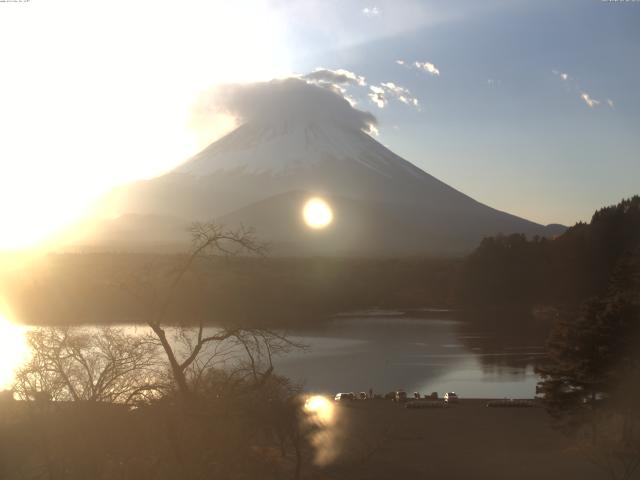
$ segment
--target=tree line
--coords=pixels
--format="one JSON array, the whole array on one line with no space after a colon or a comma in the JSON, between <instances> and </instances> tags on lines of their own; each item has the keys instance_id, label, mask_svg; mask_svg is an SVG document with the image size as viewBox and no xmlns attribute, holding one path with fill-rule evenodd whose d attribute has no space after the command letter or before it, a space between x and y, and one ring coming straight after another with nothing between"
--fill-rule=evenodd
<instances>
[{"instance_id":1,"label":"tree line","mask_svg":"<svg viewBox=\"0 0 640 480\"><path fill-rule=\"evenodd\" d=\"M353 310L375 308L412 308L453 305L451 279L459 259L435 258L372 259L364 258L291 258L266 256L213 256L195 266L195 271L188 275L176 286L172 301L165 314L168 323L176 324L187 319L205 318L207 322L218 325L247 324L272 327L302 327L316 324L337 313ZM16 315L27 323L43 325L144 323L145 307L123 285L135 286L164 284L168 281L167 273L180 268L188 258L185 254L86 253L51 254L38 265L11 276L3 287Z\"/></svg>"},{"instance_id":2,"label":"tree line","mask_svg":"<svg viewBox=\"0 0 640 480\"><path fill-rule=\"evenodd\" d=\"M595 212L590 223L578 223L556 238L552 239L537 237L529 239L522 234L502 235L485 238L474 252L465 259L457 276L456 296L461 304L479 306L495 305L499 306L568 305L576 306L590 297L605 294L610 279L618 265L640 242L640 196L635 196L616 205L603 208Z\"/></svg>"}]
</instances>

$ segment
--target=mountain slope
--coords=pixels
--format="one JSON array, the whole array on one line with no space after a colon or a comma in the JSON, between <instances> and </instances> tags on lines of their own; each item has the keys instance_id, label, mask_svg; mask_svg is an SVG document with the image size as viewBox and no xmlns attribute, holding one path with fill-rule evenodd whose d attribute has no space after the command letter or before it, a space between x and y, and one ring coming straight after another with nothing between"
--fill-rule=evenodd
<instances>
[{"instance_id":1,"label":"mountain slope","mask_svg":"<svg viewBox=\"0 0 640 480\"><path fill-rule=\"evenodd\" d=\"M216 219L230 225L252 225L283 254L383 254L387 255L461 253L470 250L486 235L520 232L532 235L546 234L543 226L488 207L452 188L398 156L361 130L332 122L313 119L303 121L286 119L248 122L208 147L167 175L121 189L111 199L118 211L137 214L169 216L192 220ZM305 199L313 195L324 196L334 208L336 223L325 232L312 232L300 224L300 212Z\"/></svg>"},{"instance_id":2,"label":"mountain slope","mask_svg":"<svg viewBox=\"0 0 640 480\"><path fill-rule=\"evenodd\" d=\"M293 191L267 198L219 218L220 222L228 226L251 225L257 230L262 238L271 244L271 253L278 255L324 255L353 256L436 255L457 255L473 249L482 238L503 231L504 225L500 216L490 209L479 209L471 218L463 211L445 213L436 209L427 209L419 205L411 206L389 203L366 202L347 197L328 195L323 197L334 209L334 220L330 226L320 231L311 230L305 225L300 212L306 200L312 197L312 192ZM546 230L535 224L514 218L512 226L529 235L537 235Z\"/></svg>"}]
</instances>

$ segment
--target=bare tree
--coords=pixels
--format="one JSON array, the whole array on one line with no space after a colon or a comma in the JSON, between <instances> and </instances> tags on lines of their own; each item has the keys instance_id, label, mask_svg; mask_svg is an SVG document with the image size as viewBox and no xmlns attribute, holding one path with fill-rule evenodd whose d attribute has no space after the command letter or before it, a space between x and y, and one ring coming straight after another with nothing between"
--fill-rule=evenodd
<instances>
[{"instance_id":1,"label":"bare tree","mask_svg":"<svg viewBox=\"0 0 640 480\"><path fill-rule=\"evenodd\" d=\"M230 340L232 344L241 349L244 354L238 359L234 373L243 379L250 377L254 384L258 384L265 381L272 373L274 369L273 361L273 357L285 354L295 349L304 349L305 345L295 342L286 336L270 330L260 329L252 329L248 330L240 330L234 333Z\"/></svg>"},{"instance_id":2,"label":"bare tree","mask_svg":"<svg viewBox=\"0 0 640 480\"><path fill-rule=\"evenodd\" d=\"M158 277L147 271L147 279L135 279L130 283L119 282L120 286L136 298L142 306L145 320L155 335L166 356L178 391L184 396L191 395L193 387L189 382L200 379L203 370L219 362L226 363L230 356L246 355L247 359L236 363L238 377L248 373L256 380L267 377L273 370L272 357L299 346L285 337L269 330L238 326L230 327L205 328L205 320L201 315L194 323L192 318L179 323L172 342L166 330L169 310L176 301L180 284L190 276L193 280L198 274L196 267L207 261L220 257L236 256L241 254L264 255L267 247L258 241L253 230L242 227L233 231L215 223L194 223L190 229L192 240L191 253L177 266L170 270L167 283L163 287L158 287Z\"/></svg>"},{"instance_id":3,"label":"bare tree","mask_svg":"<svg viewBox=\"0 0 640 480\"><path fill-rule=\"evenodd\" d=\"M157 355L157 346L149 336L132 335L119 328L103 327L97 333L82 329L58 328L53 327L36 329L27 334L27 339L32 355L31 360L18 371L14 388L19 397L32 400L44 398L65 401L83 401L129 403L142 398L155 397L163 388L162 377Z\"/></svg>"}]
</instances>

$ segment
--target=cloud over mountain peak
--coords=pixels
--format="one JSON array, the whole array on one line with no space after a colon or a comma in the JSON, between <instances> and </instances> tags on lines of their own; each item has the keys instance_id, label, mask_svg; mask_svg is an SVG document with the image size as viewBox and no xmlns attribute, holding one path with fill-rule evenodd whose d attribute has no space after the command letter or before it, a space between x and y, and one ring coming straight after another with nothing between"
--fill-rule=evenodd
<instances>
[{"instance_id":1,"label":"cloud over mountain peak","mask_svg":"<svg viewBox=\"0 0 640 480\"><path fill-rule=\"evenodd\" d=\"M217 86L202 96L196 114L205 121L207 116L226 114L235 117L240 124L251 122L255 123L306 122L330 122L341 126L370 132L375 130L377 119L373 114L354 108L339 92L310 83L303 79L291 77L263 82L244 84L230 84Z\"/></svg>"}]
</instances>

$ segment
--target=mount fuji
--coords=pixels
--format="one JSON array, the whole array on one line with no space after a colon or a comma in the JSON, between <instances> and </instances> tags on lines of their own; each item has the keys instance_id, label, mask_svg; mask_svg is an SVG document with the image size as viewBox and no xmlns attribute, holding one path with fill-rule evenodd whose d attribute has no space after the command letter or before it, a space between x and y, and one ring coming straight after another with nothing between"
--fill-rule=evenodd
<instances>
[{"instance_id":1,"label":"mount fuji","mask_svg":"<svg viewBox=\"0 0 640 480\"><path fill-rule=\"evenodd\" d=\"M189 240L184 228L192 221L212 219L229 227L242 225L254 227L259 237L270 244L272 253L278 255L436 255L465 253L474 248L484 236L514 233L548 236L562 232L561 226L544 226L489 207L452 188L392 152L363 131L363 126L330 109L316 108L288 97L289 108L272 115L260 115L252 118L172 171L160 177L122 187L109 196L111 207L124 214L119 218L102 224L95 233L92 244L142 245L179 244ZM305 226L301 213L305 201L312 196L320 196L330 204L334 214L334 222L324 230L312 230ZM305 84L314 94L328 102L343 102L339 108L355 110L341 97L325 89Z\"/></svg>"}]
</instances>

